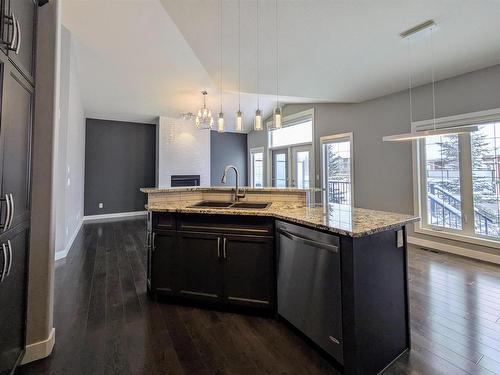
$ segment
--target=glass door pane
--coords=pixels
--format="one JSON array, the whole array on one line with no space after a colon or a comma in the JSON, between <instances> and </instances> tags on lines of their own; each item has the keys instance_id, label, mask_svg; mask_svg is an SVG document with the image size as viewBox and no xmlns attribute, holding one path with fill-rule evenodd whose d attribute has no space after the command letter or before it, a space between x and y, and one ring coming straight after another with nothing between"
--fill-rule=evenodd
<instances>
[{"instance_id":1,"label":"glass door pane","mask_svg":"<svg viewBox=\"0 0 500 375\"><path fill-rule=\"evenodd\" d=\"M351 204L352 200L351 149L351 143L350 139L343 139L328 141L322 144L323 166L323 177L325 193L325 201L328 204Z\"/></svg>"},{"instance_id":2,"label":"glass door pane","mask_svg":"<svg viewBox=\"0 0 500 375\"><path fill-rule=\"evenodd\" d=\"M312 178L311 175L311 146L299 146L292 148L292 159L293 163L292 168L292 173L291 186L296 187L302 189L306 189L310 188Z\"/></svg>"},{"instance_id":3,"label":"glass door pane","mask_svg":"<svg viewBox=\"0 0 500 375\"><path fill-rule=\"evenodd\" d=\"M252 187L263 187L263 152L252 152L251 155L251 181Z\"/></svg>"},{"instance_id":4,"label":"glass door pane","mask_svg":"<svg viewBox=\"0 0 500 375\"><path fill-rule=\"evenodd\" d=\"M288 187L288 148L283 150L274 150L272 153L273 164L272 165L272 173L273 187Z\"/></svg>"}]
</instances>

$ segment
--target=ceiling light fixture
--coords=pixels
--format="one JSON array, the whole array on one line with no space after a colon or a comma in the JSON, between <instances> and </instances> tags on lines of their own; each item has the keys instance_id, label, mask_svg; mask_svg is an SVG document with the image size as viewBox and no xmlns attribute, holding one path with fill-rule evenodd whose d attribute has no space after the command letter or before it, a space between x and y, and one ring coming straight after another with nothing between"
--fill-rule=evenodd
<instances>
[{"instance_id":1,"label":"ceiling light fixture","mask_svg":"<svg viewBox=\"0 0 500 375\"><path fill-rule=\"evenodd\" d=\"M235 127L237 132L243 132L243 114L241 110L241 0L238 0L238 111L236 112Z\"/></svg>"},{"instance_id":2,"label":"ceiling light fixture","mask_svg":"<svg viewBox=\"0 0 500 375\"><path fill-rule=\"evenodd\" d=\"M212 116L211 110L206 107L206 101L207 91L202 91L203 99L203 107L199 109L195 118L195 124L198 129L212 129L214 124L214 120ZM182 114L184 119L190 119L193 114L189 113Z\"/></svg>"},{"instance_id":3,"label":"ceiling light fixture","mask_svg":"<svg viewBox=\"0 0 500 375\"><path fill-rule=\"evenodd\" d=\"M276 61L276 105L273 111L273 128L278 129L282 127L282 110L279 104L279 34L279 27L278 4L278 0L275 0L275 31Z\"/></svg>"},{"instance_id":4,"label":"ceiling light fixture","mask_svg":"<svg viewBox=\"0 0 500 375\"><path fill-rule=\"evenodd\" d=\"M222 109L222 101L223 103L222 94L222 0L219 0L219 57L219 84L220 106L220 111L218 117L218 126L217 128L218 132L224 132L225 128L224 123L224 117Z\"/></svg>"},{"instance_id":5,"label":"ceiling light fixture","mask_svg":"<svg viewBox=\"0 0 500 375\"><path fill-rule=\"evenodd\" d=\"M413 131L409 133L387 136L382 137L384 142L392 142L411 141L424 138L437 136L463 134L464 133L470 133L478 130L478 126L466 126L436 129L436 112L435 89L434 58L434 50L433 31L437 24L432 20L428 20L405 31L400 34L401 38L407 39L408 45L409 79L409 103L410 125L411 127L413 121L412 114L412 87L410 39L427 31L430 33L431 55L432 96L433 110L433 129L422 131Z\"/></svg>"},{"instance_id":6,"label":"ceiling light fixture","mask_svg":"<svg viewBox=\"0 0 500 375\"><path fill-rule=\"evenodd\" d=\"M261 0L256 0L256 10L257 14L256 21L257 19L256 30L257 34L256 35L256 47L257 77L256 83L257 89L257 108L255 112L254 124L253 129L255 131L259 131L263 130L262 117L260 106L260 84L259 80L260 76L259 72L260 68L259 51L259 40L260 36L259 31L260 22L259 15L260 17L259 10L259 1Z\"/></svg>"}]
</instances>

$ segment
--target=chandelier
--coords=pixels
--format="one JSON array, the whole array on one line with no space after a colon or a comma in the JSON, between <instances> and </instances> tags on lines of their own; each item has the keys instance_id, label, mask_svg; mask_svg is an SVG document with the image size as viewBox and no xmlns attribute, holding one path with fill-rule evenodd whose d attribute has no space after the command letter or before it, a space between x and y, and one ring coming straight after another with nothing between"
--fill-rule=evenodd
<instances>
[{"instance_id":1,"label":"chandelier","mask_svg":"<svg viewBox=\"0 0 500 375\"><path fill-rule=\"evenodd\" d=\"M195 118L195 124L197 128L202 129L212 129L212 128L214 124L214 120L212 116L211 110L206 107L206 101L207 91L202 91L203 99L203 107L199 109Z\"/></svg>"}]
</instances>

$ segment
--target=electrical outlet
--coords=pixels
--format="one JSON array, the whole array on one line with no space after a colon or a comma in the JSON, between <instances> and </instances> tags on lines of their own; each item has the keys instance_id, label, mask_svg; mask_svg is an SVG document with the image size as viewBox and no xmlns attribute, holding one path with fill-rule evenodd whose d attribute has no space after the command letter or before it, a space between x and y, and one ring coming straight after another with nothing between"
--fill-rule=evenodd
<instances>
[{"instance_id":1,"label":"electrical outlet","mask_svg":"<svg viewBox=\"0 0 500 375\"><path fill-rule=\"evenodd\" d=\"M103 207L103 203L102 202L98 204L98 206L101 210Z\"/></svg>"},{"instance_id":2,"label":"electrical outlet","mask_svg":"<svg viewBox=\"0 0 500 375\"><path fill-rule=\"evenodd\" d=\"M395 233L397 233L397 248L400 248L404 246L403 230L399 230Z\"/></svg>"}]
</instances>

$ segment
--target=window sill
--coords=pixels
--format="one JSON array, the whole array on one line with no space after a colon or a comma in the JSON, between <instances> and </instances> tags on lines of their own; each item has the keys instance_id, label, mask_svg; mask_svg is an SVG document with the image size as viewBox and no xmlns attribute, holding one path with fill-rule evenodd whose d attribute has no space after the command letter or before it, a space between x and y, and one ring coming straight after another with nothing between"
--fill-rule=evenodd
<instances>
[{"instance_id":1,"label":"window sill","mask_svg":"<svg viewBox=\"0 0 500 375\"><path fill-rule=\"evenodd\" d=\"M422 227L420 223L415 224L415 233L423 234L436 237L447 239L463 243L467 243L496 249L500 249L500 240L492 240L484 238L469 236L466 235L431 229L431 228Z\"/></svg>"}]
</instances>

